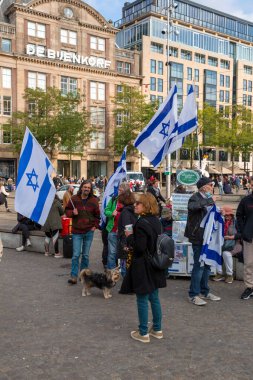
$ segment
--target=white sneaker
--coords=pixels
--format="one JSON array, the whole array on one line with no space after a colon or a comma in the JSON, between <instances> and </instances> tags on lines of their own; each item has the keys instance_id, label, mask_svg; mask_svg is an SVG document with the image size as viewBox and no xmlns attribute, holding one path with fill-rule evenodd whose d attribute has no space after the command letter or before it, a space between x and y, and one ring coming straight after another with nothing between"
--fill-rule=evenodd
<instances>
[{"instance_id":1,"label":"white sneaker","mask_svg":"<svg viewBox=\"0 0 253 380\"><path fill-rule=\"evenodd\" d=\"M63 258L63 255L61 253L57 253L53 256L56 258Z\"/></svg>"},{"instance_id":2,"label":"white sneaker","mask_svg":"<svg viewBox=\"0 0 253 380\"><path fill-rule=\"evenodd\" d=\"M221 297L219 297L209 292L207 296L201 295L200 296L201 300L202 299L214 301L220 301L221 299Z\"/></svg>"},{"instance_id":3,"label":"white sneaker","mask_svg":"<svg viewBox=\"0 0 253 380\"><path fill-rule=\"evenodd\" d=\"M198 296L194 296L196 297L189 297L189 302L193 303L193 304L198 306L202 306L206 305L207 302L206 302Z\"/></svg>"},{"instance_id":4,"label":"white sneaker","mask_svg":"<svg viewBox=\"0 0 253 380\"><path fill-rule=\"evenodd\" d=\"M30 239L27 239L26 242L26 246L28 247L32 245Z\"/></svg>"},{"instance_id":5,"label":"white sneaker","mask_svg":"<svg viewBox=\"0 0 253 380\"><path fill-rule=\"evenodd\" d=\"M23 246L21 246L17 248L16 247L16 251L20 252L25 250L25 246L21 245Z\"/></svg>"}]
</instances>

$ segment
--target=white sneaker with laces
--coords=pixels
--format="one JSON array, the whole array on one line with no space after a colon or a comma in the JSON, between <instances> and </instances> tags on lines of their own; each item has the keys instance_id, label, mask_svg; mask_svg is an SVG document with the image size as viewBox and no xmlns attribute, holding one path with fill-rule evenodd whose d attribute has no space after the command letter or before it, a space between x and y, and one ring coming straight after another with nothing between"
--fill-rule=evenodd
<instances>
[{"instance_id":1,"label":"white sneaker with laces","mask_svg":"<svg viewBox=\"0 0 253 380\"><path fill-rule=\"evenodd\" d=\"M220 301L221 299L221 297L215 295L209 292L207 296L201 295L200 296L201 299L215 301Z\"/></svg>"},{"instance_id":2,"label":"white sneaker with laces","mask_svg":"<svg viewBox=\"0 0 253 380\"><path fill-rule=\"evenodd\" d=\"M25 246L22 245L22 246L16 248L16 251L20 252L25 250Z\"/></svg>"},{"instance_id":3,"label":"white sneaker with laces","mask_svg":"<svg viewBox=\"0 0 253 380\"><path fill-rule=\"evenodd\" d=\"M193 304L198 306L202 306L206 305L207 302L202 299L198 296L194 296L196 297L189 297L189 302L193 303Z\"/></svg>"},{"instance_id":4,"label":"white sneaker with laces","mask_svg":"<svg viewBox=\"0 0 253 380\"><path fill-rule=\"evenodd\" d=\"M57 253L53 256L56 258L63 258L63 255L61 253Z\"/></svg>"}]
</instances>

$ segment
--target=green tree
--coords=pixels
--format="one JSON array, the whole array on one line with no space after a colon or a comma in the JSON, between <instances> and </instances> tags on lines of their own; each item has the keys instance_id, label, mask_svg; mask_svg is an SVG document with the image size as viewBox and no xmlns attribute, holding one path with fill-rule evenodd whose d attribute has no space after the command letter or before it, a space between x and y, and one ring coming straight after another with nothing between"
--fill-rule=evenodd
<instances>
[{"instance_id":1,"label":"green tree","mask_svg":"<svg viewBox=\"0 0 253 380\"><path fill-rule=\"evenodd\" d=\"M114 150L116 154L121 154L125 146L128 145L128 153L134 152L133 142L139 133L149 122L156 111L158 106L158 103L147 102L146 96L142 95L138 88L122 84L122 92L119 92L113 100L115 107L114 113L116 121L116 125L114 135Z\"/></svg>"},{"instance_id":2,"label":"green tree","mask_svg":"<svg viewBox=\"0 0 253 380\"><path fill-rule=\"evenodd\" d=\"M252 121L253 123L252 111L243 106L239 105L235 105L227 109L229 110L225 116L224 114L219 127L218 136L218 146L224 147L231 152L232 172L234 174L234 164L236 153L242 152L246 154L251 152L253 146L252 137Z\"/></svg>"},{"instance_id":3,"label":"green tree","mask_svg":"<svg viewBox=\"0 0 253 380\"><path fill-rule=\"evenodd\" d=\"M86 110L82 105L83 101L79 94L70 93L64 96L59 89L50 86L45 93L42 89L26 89L24 95L26 106L26 112L18 111L12 114L11 127L13 147L15 151L20 151L26 125L28 127L46 152L52 154L53 150L57 147L61 150L70 155L70 160L73 153L78 153L82 154L84 146L91 137L92 129L89 124L89 116Z\"/></svg>"}]
</instances>

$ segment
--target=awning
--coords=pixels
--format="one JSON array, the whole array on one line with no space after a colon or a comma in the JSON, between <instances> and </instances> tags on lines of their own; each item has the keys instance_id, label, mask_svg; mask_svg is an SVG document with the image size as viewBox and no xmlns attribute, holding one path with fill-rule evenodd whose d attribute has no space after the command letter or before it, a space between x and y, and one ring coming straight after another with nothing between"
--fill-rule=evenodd
<instances>
[{"instance_id":1,"label":"awning","mask_svg":"<svg viewBox=\"0 0 253 380\"><path fill-rule=\"evenodd\" d=\"M237 166L234 166L234 174L243 174L241 175L246 174L245 171ZM229 168L231 171L232 173L232 167L229 167Z\"/></svg>"},{"instance_id":2,"label":"awning","mask_svg":"<svg viewBox=\"0 0 253 380\"><path fill-rule=\"evenodd\" d=\"M213 166L209 165L209 168L208 166L207 171L211 174L232 174L232 171L229 169L225 167L217 166Z\"/></svg>"},{"instance_id":3,"label":"awning","mask_svg":"<svg viewBox=\"0 0 253 380\"><path fill-rule=\"evenodd\" d=\"M216 168L209 165L208 170L206 170L210 173L208 174L220 174L220 173Z\"/></svg>"}]
</instances>

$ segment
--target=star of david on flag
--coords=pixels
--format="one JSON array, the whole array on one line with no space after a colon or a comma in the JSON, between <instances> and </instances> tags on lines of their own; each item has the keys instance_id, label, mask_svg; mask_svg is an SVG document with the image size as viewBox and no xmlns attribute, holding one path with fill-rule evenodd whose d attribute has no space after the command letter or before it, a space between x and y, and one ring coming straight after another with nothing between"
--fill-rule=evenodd
<instances>
[{"instance_id":1,"label":"star of david on flag","mask_svg":"<svg viewBox=\"0 0 253 380\"><path fill-rule=\"evenodd\" d=\"M118 194L118 189L120 184L126 177L126 159L127 145L124 149L124 150L119 163L117 167L115 172L112 175L108 181L103 197L101 205L101 220L100 224L101 228L104 228L106 224L106 217L104 213L104 211L109 201L112 197L113 196L117 196Z\"/></svg>"},{"instance_id":2,"label":"star of david on flag","mask_svg":"<svg viewBox=\"0 0 253 380\"><path fill-rule=\"evenodd\" d=\"M169 139L171 134L174 129L177 122L177 87L175 84L170 91L167 97L151 120L148 124L138 136L134 142L134 146L146 156L154 167L157 167L163 160L168 151L170 141Z\"/></svg>"},{"instance_id":3,"label":"star of david on flag","mask_svg":"<svg viewBox=\"0 0 253 380\"><path fill-rule=\"evenodd\" d=\"M21 150L20 157L17 180L17 184L15 200L15 210L19 213L42 225L44 225L53 202L56 191L51 175L54 169L51 163L42 148L28 128L26 128Z\"/></svg>"}]
</instances>

